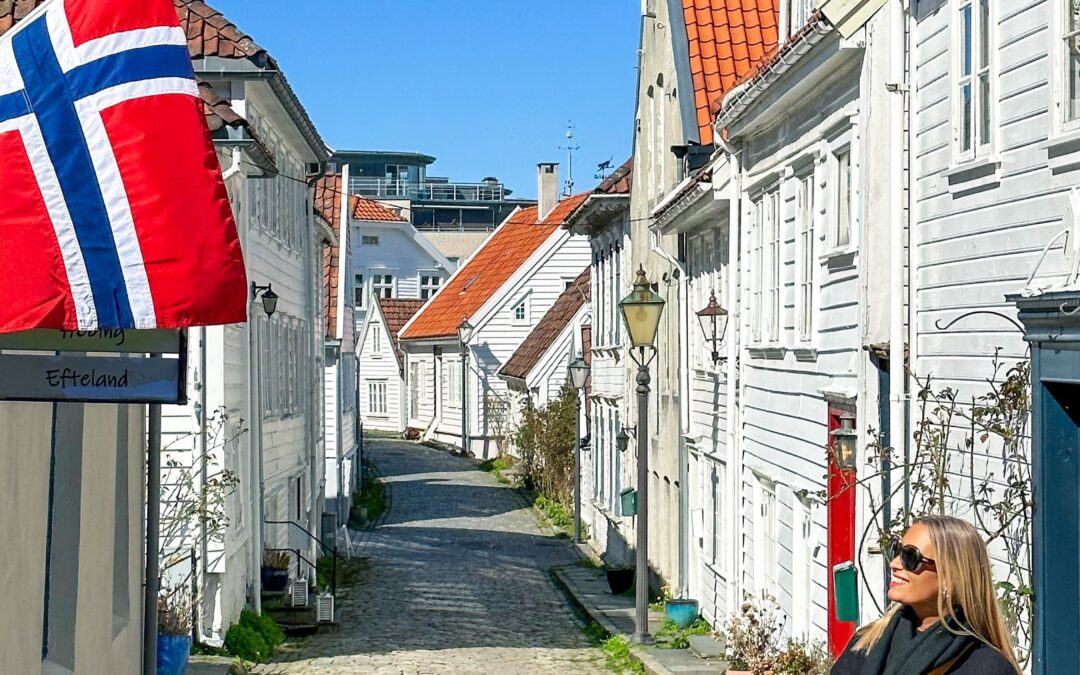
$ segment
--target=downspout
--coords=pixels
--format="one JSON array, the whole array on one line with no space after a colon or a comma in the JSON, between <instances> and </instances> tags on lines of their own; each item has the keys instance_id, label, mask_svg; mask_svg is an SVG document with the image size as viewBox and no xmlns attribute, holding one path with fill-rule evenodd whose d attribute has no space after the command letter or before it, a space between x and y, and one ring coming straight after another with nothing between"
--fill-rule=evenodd
<instances>
[{"instance_id":1,"label":"downspout","mask_svg":"<svg viewBox=\"0 0 1080 675\"><path fill-rule=\"evenodd\" d=\"M208 410L207 345L208 331L207 327L200 327L198 331L199 339L198 370L197 386L199 387L199 419L198 442L200 461L200 488L205 488L208 478L207 462L208 444L208 431L207 426ZM199 589L204 584L207 577L208 567L208 544L207 537L203 536L200 543L198 571L192 570L197 578ZM201 611L195 611L194 616L198 625L194 626L196 633L200 638L204 637L203 629L205 624ZM200 489L200 508L205 512L207 506L205 489Z\"/></svg>"},{"instance_id":2,"label":"downspout","mask_svg":"<svg viewBox=\"0 0 1080 675\"><path fill-rule=\"evenodd\" d=\"M917 382L913 379L919 373L917 312L918 304L918 269L920 261L916 222L916 189L915 168L912 159L916 146L916 127L915 98L917 83L914 73L916 61L916 43L915 39L916 21L914 14L910 9L905 14L907 43L906 47L907 121L907 150L905 158L908 171L907 196L908 240L907 245L908 267L908 334L907 383L909 392L916 391ZM905 408L902 430L904 435L904 466L909 467L911 441L910 432L912 428L910 400ZM909 475L904 475L904 502L905 514L910 513L911 496ZM895 421L894 428L900 423Z\"/></svg>"},{"instance_id":3,"label":"downspout","mask_svg":"<svg viewBox=\"0 0 1080 675\"><path fill-rule=\"evenodd\" d=\"M223 182L227 182L233 177L241 174L243 165L241 148L237 147L233 147L231 150L231 163L229 167L222 172Z\"/></svg>"},{"instance_id":4,"label":"downspout","mask_svg":"<svg viewBox=\"0 0 1080 675\"><path fill-rule=\"evenodd\" d=\"M729 219L727 301L729 316L728 328L729 336L725 341L727 374L726 390L727 412L726 440L727 444L727 488L729 497L727 506L729 523L734 523L741 506L740 490L742 467L741 446L739 428L741 424L740 401L738 393L739 371L739 345L741 341L743 324L739 307L739 282L741 262L741 166L740 157L735 147L717 130L714 136L717 143L728 155L730 171L729 194ZM729 549L727 598L728 613L734 615L741 603L741 577L739 547L732 544Z\"/></svg>"},{"instance_id":5,"label":"downspout","mask_svg":"<svg viewBox=\"0 0 1080 675\"><path fill-rule=\"evenodd\" d=\"M322 428L323 408L316 410L315 403L318 399L318 389L326 372L320 373L319 342L317 336L324 335L324 327L308 326L309 357L309 392L306 419L307 423L308 469L309 478L307 531L317 533L320 523L317 495L322 492L318 480L318 468L320 464L318 456L318 430ZM313 195L314 183L324 171L319 171L317 176L307 182L305 196L306 231L304 256L305 266L307 316L321 316L317 301L314 257L316 240ZM314 561L317 556L317 541L308 540L308 559ZM347 211L348 201L343 197L343 211ZM345 256L343 250L338 257L343 260ZM339 232L339 245L344 237ZM322 464L325 471L325 460ZM313 568L310 573L316 574Z\"/></svg>"},{"instance_id":6,"label":"downspout","mask_svg":"<svg viewBox=\"0 0 1080 675\"><path fill-rule=\"evenodd\" d=\"M248 376L247 391L249 430L249 475L256 484L252 491L254 498L250 500L250 519L252 531L251 549L253 610L261 614L261 569L263 538L263 506L264 496L262 476L262 441L258 354L259 352L258 325L254 318L254 303L249 297L248 304Z\"/></svg>"},{"instance_id":7,"label":"downspout","mask_svg":"<svg viewBox=\"0 0 1080 675\"><path fill-rule=\"evenodd\" d=\"M679 578L678 598L686 597L688 591L689 555L688 516L689 505L688 484L688 450L686 446L686 436L689 432L689 383L688 370L689 360L687 315L688 316L687 300L688 276L684 267L676 258L663 249L662 241L663 237L658 235L651 250L670 263L675 269L678 276L678 362L677 372L679 404L678 457L679 464L678 475L679 486L678 497L678 538L679 558L678 562Z\"/></svg>"}]
</instances>

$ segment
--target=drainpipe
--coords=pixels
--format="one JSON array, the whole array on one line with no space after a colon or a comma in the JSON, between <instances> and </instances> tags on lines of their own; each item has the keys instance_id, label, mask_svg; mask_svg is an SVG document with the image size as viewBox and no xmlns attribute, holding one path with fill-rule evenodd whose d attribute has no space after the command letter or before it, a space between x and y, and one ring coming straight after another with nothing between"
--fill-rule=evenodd
<instances>
[{"instance_id":1,"label":"drainpipe","mask_svg":"<svg viewBox=\"0 0 1080 675\"><path fill-rule=\"evenodd\" d=\"M688 521L689 500L688 489L688 453L685 436L689 433L689 381L688 374L689 356L688 352L687 299L688 276L684 267L676 258L663 249L663 238L658 234L655 245L650 249L673 266L678 277L678 347L677 376L679 397L678 468L678 547L679 555L678 564L679 582L678 597L685 597L688 592L689 550Z\"/></svg>"},{"instance_id":2,"label":"drainpipe","mask_svg":"<svg viewBox=\"0 0 1080 675\"><path fill-rule=\"evenodd\" d=\"M918 267L920 262L920 252L917 239L918 232L915 221L916 207L916 191L915 168L912 159L916 144L915 94L917 83L914 73L916 58L916 43L914 39L916 26L914 12L906 11L906 64L907 102L907 133L908 149L905 159L908 172L908 203L907 207L909 231L907 256L908 260L908 391L917 391L914 376L920 372L918 357L917 310ZM903 421L905 467L909 465L911 441L909 433L912 427L910 401L905 410L906 415ZM911 497L909 476L905 474L904 505L906 513L910 512Z\"/></svg>"},{"instance_id":3,"label":"drainpipe","mask_svg":"<svg viewBox=\"0 0 1080 675\"><path fill-rule=\"evenodd\" d=\"M740 425L741 421L741 403L738 390L739 374L739 346L741 342L743 323L741 319L738 286L741 263L741 163L738 150L717 131L714 135L717 143L728 155L730 171L729 194L729 226L727 283L728 335L725 345L726 351L727 385L726 389L727 417L726 437L727 445L727 488L729 497L727 506L729 519L731 523L741 511L741 480L742 466ZM741 577L739 546L732 545L729 550L728 571L728 614L735 614L741 602Z\"/></svg>"},{"instance_id":4,"label":"drainpipe","mask_svg":"<svg viewBox=\"0 0 1080 675\"><path fill-rule=\"evenodd\" d=\"M250 516L252 531L251 550L253 575L252 579L253 609L261 614L261 567L263 540L263 502L261 405L259 383L259 366L258 362L259 346L258 326L255 320L255 304L249 297L248 308L248 380L247 391L249 430L249 479L257 484L253 486L250 508Z\"/></svg>"},{"instance_id":5,"label":"drainpipe","mask_svg":"<svg viewBox=\"0 0 1080 675\"><path fill-rule=\"evenodd\" d=\"M199 388L199 404L200 408L199 417L198 444L200 460L200 486L205 488L208 478L208 472L206 460L208 449L208 431L207 427L208 407L207 348L208 330L205 326L198 329L199 343L198 366L198 377L196 381ZM208 567L207 563L209 547L207 537L203 535L200 546L198 571L192 570L197 580L201 580L200 586L205 583ZM196 611L195 616L197 625L193 627L200 638L204 636L203 629L205 624L200 611ZM207 504L204 490L200 498L200 507L205 511Z\"/></svg>"},{"instance_id":6,"label":"drainpipe","mask_svg":"<svg viewBox=\"0 0 1080 675\"><path fill-rule=\"evenodd\" d=\"M222 175L224 183L228 181L233 177L240 174L243 166L242 157L242 150L238 147L233 147L231 150L231 163L229 167L223 171Z\"/></svg>"},{"instance_id":7,"label":"drainpipe","mask_svg":"<svg viewBox=\"0 0 1080 675\"><path fill-rule=\"evenodd\" d=\"M890 101L890 131L892 152L890 159L890 191L892 195L890 213L890 278L893 291L890 307L890 357L889 364L890 446L894 448L906 447L906 426L903 421L906 404L906 377L904 359L904 279L904 217L903 200L904 196L903 173L905 158L904 147L904 108L907 96L904 78L906 74L903 66L905 47L903 0L893 0L890 4L890 29L899 32L898 38L891 41L890 78L895 90ZM889 495L882 495L883 499L890 499Z\"/></svg>"}]
</instances>

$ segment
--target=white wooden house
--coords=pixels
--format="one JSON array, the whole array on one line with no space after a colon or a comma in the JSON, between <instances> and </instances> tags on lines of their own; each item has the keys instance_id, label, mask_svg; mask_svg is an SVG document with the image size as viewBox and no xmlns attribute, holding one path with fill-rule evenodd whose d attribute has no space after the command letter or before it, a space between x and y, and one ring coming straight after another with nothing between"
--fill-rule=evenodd
<instances>
[{"instance_id":1,"label":"white wooden house","mask_svg":"<svg viewBox=\"0 0 1080 675\"><path fill-rule=\"evenodd\" d=\"M405 394L405 356L399 347L397 336L399 332L424 304L426 300L398 298L376 298L359 333L358 346L358 357L360 364L359 398L364 429L404 434L407 425Z\"/></svg>"},{"instance_id":2,"label":"white wooden house","mask_svg":"<svg viewBox=\"0 0 1080 675\"><path fill-rule=\"evenodd\" d=\"M209 110L208 115L238 225L248 276L253 284L272 286L279 299L274 315L267 316L260 301L251 299L248 324L192 330L190 344L188 406L166 407L163 425L165 461L174 460L179 470L200 466L200 457L208 456L207 476L226 468L238 476L240 485L227 498L228 527L223 540L209 542L205 552L199 549L198 578L204 599L200 630L209 640L220 639L245 606L260 606L259 572L264 547L297 549L314 562L315 544L299 528L317 533L321 522L323 469L322 354L325 324L322 295L322 244L333 240L333 234L315 222L307 169L328 160L326 147L275 60L220 13L199 0L177 2L177 9ZM197 543L182 536L174 545L181 555ZM305 564L295 571L309 577ZM182 566L175 569L177 575L188 573Z\"/></svg>"},{"instance_id":3,"label":"white wooden house","mask_svg":"<svg viewBox=\"0 0 1080 675\"><path fill-rule=\"evenodd\" d=\"M509 435L507 385L496 375L537 322L589 262L588 242L561 229L566 218L586 199L584 194L558 201L557 164L539 165L539 206L516 210L456 272L399 333L400 345L406 356L407 414L409 429L419 436L457 445L480 457L491 457L504 448ZM464 367L457 329L466 317L475 330L468 348L468 369L462 378ZM465 398L467 441L462 442L462 394Z\"/></svg>"},{"instance_id":4,"label":"white wooden house","mask_svg":"<svg viewBox=\"0 0 1080 675\"><path fill-rule=\"evenodd\" d=\"M633 162L632 158L623 164L597 187L580 208L569 217L565 226L575 234L588 237L592 251L590 271L590 324L588 328L588 358L590 365L590 385L588 395L588 409L590 420L591 450L582 468L583 519L587 523L591 545L611 564L629 563L634 555L627 544L634 539L634 517L621 514L618 492L635 483L635 468L630 454L618 450L616 438L622 430L626 407L632 403L626 400L626 336L618 303L626 293L629 264L626 253L629 246L629 208Z\"/></svg>"},{"instance_id":5,"label":"white wooden house","mask_svg":"<svg viewBox=\"0 0 1080 675\"><path fill-rule=\"evenodd\" d=\"M325 176L316 183L314 201L316 220L335 237L322 249L322 295L325 324L323 394L325 462L325 512L336 513L337 523L347 522L353 488L357 483L361 458L357 400L357 356L355 350L354 298L349 286L352 266L351 230L349 226L347 210L342 208L344 197L343 187L348 181L348 167L342 173Z\"/></svg>"}]
</instances>

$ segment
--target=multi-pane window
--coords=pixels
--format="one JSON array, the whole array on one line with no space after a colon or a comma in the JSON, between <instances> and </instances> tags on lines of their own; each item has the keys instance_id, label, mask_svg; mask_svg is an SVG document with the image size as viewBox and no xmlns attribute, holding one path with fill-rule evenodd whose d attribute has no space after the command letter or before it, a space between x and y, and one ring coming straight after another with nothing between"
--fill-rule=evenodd
<instances>
[{"instance_id":1,"label":"multi-pane window","mask_svg":"<svg viewBox=\"0 0 1080 675\"><path fill-rule=\"evenodd\" d=\"M782 255L782 248L779 206L779 186L773 186L752 203L751 238L751 265L752 335L755 342L776 342L779 338Z\"/></svg>"},{"instance_id":2,"label":"multi-pane window","mask_svg":"<svg viewBox=\"0 0 1080 675\"><path fill-rule=\"evenodd\" d=\"M381 356L382 352L382 335L381 326L374 324L371 327L371 351L374 356Z\"/></svg>"},{"instance_id":3,"label":"multi-pane window","mask_svg":"<svg viewBox=\"0 0 1080 675\"><path fill-rule=\"evenodd\" d=\"M768 267L766 271L768 284L767 309L767 338L769 342L774 343L780 339L781 287L781 273L783 266L782 253L780 201L779 188L770 192L767 196L766 224L768 237Z\"/></svg>"},{"instance_id":4,"label":"multi-pane window","mask_svg":"<svg viewBox=\"0 0 1080 675\"><path fill-rule=\"evenodd\" d=\"M419 418L420 390L421 379L420 362L413 362L409 364L409 387L410 417L414 419Z\"/></svg>"},{"instance_id":5,"label":"multi-pane window","mask_svg":"<svg viewBox=\"0 0 1080 675\"><path fill-rule=\"evenodd\" d=\"M793 36L797 33L807 24L812 13L815 2L812 0L785 0L784 6L786 10L787 18L787 37Z\"/></svg>"},{"instance_id":6,"label":"multi-pane window","mask_svg":"<svg viewBox=\"0 0 1080 675\"><path fill-rule=\"evenodd\" d=\"M361 235L361 246L379 246L379 237L374 235Z\"/></svg>"},{"instance_id":7,"label":"multi-pane window","mask_svg":"<svg viewBox=\"0 0 1080 675\"><path fill-rule=\"evenodd\" d=\"M792 635L798 637L807 637L811 629L812 593L812 576L814 564L812 558L813 543L811 538L812 528L811 503L793 494L793 505L792 532L793 537L792 556L792 606L791 623Z\"/></svg>"},{"instance_id":8,"label":"multi-pane window","mask_svg":"<svg viewBox=\"0 0 1080 675\"><path fill-rule=\"evenodd\" d=\"M522 300L512 308L513 321L517 322L522 322L526 321L527 315L527 304L526 300Z\"/></svg>"},{"instance_id":9,"label":"multi-pane window","mask_svg":"<svg viewBox=\"0 0 1080 675\"><path fill-rule=\"evenodd\" d=\"M441 276L433 273L422 273L420 276L420 282L419 286L420 292L420 299L426 300L437 293L441 284Z\"/></svg>"},{"instance_id":10,"label":"multi-pane window","mask_svg":"<svg viewBox=\"0 0 1080 675\"><path fill-rule=\"evenodd\" d=\"M368 394L368 412L371 414L387 414L386 397L387 384L385 380L370 380L367 382Z\"/></svg>"},{"instance_id":11,"label":"multi-pane window","mask_svg":"<svg viewBox=\"0 0 1080 675\"><path fill-rule=\"evenodd\" d=\"M719 463L713 463L711 468L709 486L711 510L712 517L711 528L711 553L710 558L713 565L722 568L722 553L723 555L726 534L725 530L723 497L726 478L726 465Z\"/></svg>"},{"instance_id":12,"label":"multi-pane window","mask_svg":"<svg viewBox=\"0 0 1080 675\"><path fill-rule=\"evenodd\" d=\"M777 506L775 489L760 479L757 489L757 497L759 513L758 527L755 532L755 545L756 553L755 568L756 586L758 591L768 593L775 597L777 590L778 568L777 535Z\"/></svg>"},{"instance_id":13,"label":"multi-pane window","mask_svg":"<svg viewBox=\"0 0 1080 675\"><path fill-rule=\"evenodd\" d=\"M796 258L797 262L796 332L798 341L805 343L811 340L813 325L813 304L815 263L814 258L814 179L812 173L799 178L797 184Z\"/></svg>"},{"instance_id":14,"label":"multi-pane window","mask_svg":"<svg viewBox=\"0 0 1080 675\"><path fill-rule=\"evenodd\" d=\"M1065 17L1063 30L1065 66L1065 91L1066 97L1064 111L1065 121L1069 122L1080 119L1080 0L1058 0L1064 2Z\"/></svg>"},{"instance_id":15,"label":"multi-pane window","mask_svg":"<svg viewBox=\"0 0 1080 675\"><path fill-rule=\"evenodd\" d=\"M749 264L751 307L751 336L753 342L761 342L764 322L763 317L764 257L763 232L765 224L765 199L763 195L753 201L751 206L750 231L749 243L750 247Z\"/></svg>"},{"instance_id":16,"label":"multi-pane window","mask_svg":"<svg viewBox=\"0 0 1080 675\"><path fill-rule=\"evenodd\" d=\"M305 323L279 314L272 318L267 318L259 321L257 326L260 344L260 390L265 416L286 416L298 414L304 410L308 395L308 356L310 352Z\"/></svg>"},{"instance_id":17,"label":"multi-pane window","mask_svg":"<svg viewBox=\"0 0 1080 675\"><path fill-rule=\"evenodd\" d=\"M445 374L444 379L447 389L445 396L448 405L455 406L460 406L461 400L461 381L460 374L461 362L449 362L443 361Z\"/></svg>"},{"instance_id":18,"label":"multi-pane window","mask_svg":"<svg viewBox=\"0 0 1080 675\"><path fill-rule=\"evenodd\" d=\"M372 276L372 293L374 298L392 298L394 291L394 277L390 274L376 274Z\"/></svg>"},{"instance_id":19,"label":"multi-pane window","mask_svg":"<svg viewBox=\"0 0 1080 675\"><path fill-rule=\"evenodd\" d=\"M836 248L849 247L851 240L851 216L852 182L851 152L849 147L838 151L835 155L836 176L834 192L834 199L833 228L831 245Z\"/></svg>"},{"instance_id":20,"label":"multi-pane window","mask_svg":"<svg viewBox=\"0 0 1080 675\"><path fill-rule=\"evenodd\" d=\"M958 29L958 77L956 81L959 119L958 142L961 155L973 156L990 143L992 107L990 68L991 21L990 16L990 0L959 0Z\"/></svg>"},{"instance_id":21,"label":"multi-pane window","mask_svg":"<svg viewBox=\"0 0 1080 675\"><path fill-rule=\"evenodd\" d=\"M364 274L354 274L354 306L359 309L364 307Z\"/></svg>"}]
</instances>

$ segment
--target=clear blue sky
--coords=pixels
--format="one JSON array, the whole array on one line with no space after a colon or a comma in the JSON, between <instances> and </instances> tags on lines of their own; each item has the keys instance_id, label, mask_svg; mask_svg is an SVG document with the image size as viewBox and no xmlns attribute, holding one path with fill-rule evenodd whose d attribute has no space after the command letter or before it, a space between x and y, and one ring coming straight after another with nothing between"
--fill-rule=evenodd
<instances>
[{"instance_id":1,"label":"clear blue sky","mask_svg":"<svg viewBox=\"0 0 1080 675\"><path fill-rule=\"evenodd\" d=\"M333 148L420 151L437 157L430 173L466 183L497 175L520 197L535 197L537 161L558 161L563 179L566 171L565 132L569 119L574 123L578 150L574 158L576 191L593 188L596 165L610 157L616 167L631 154L640 4L634 0L321 0L209 0L277 59L325 139Z\"/></svg>"}]
</instances>

